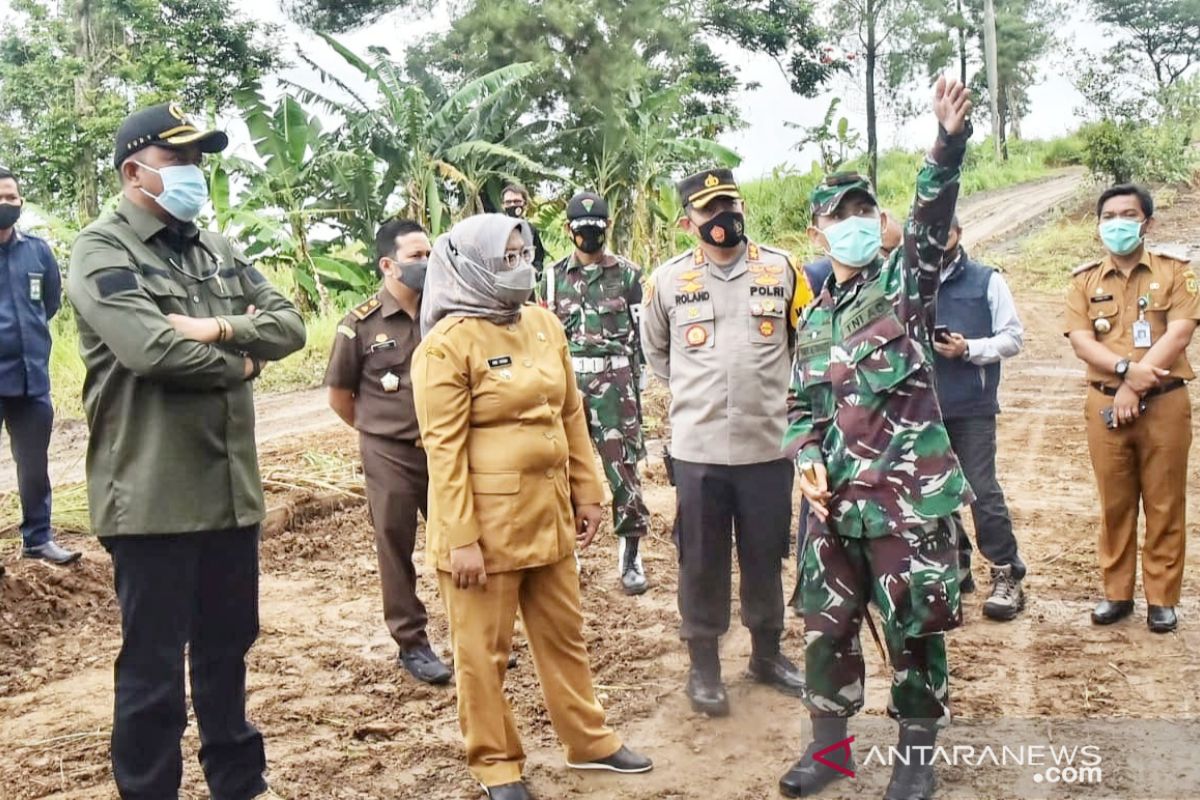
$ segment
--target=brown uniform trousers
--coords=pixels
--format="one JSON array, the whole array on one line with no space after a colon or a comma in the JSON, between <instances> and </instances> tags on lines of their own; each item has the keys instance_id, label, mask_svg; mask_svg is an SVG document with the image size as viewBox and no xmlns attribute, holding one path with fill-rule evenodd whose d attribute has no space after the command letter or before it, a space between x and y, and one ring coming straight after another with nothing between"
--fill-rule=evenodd
<instances>
[{"instance_id":1,"label":"brown uniform trousers","mask_svg":"<svg viewBox=\"0 0 1200 800\"><path fill-rule=\"evenodd\" d=\"M429 563L437 564L441 592L450 620L460 719L470 772L486 787L520 781L524 758L517 727L502 690L514 623L519 609L551 720L571 762L608 758L620 748L621 740L606 726L604 713L595 696L587 654L576 565L574 507L604 502L604 494L562 325L551 312L528 304L516 324L500 325L481 319L449 318L436 325L415 352L412 371L415 405L429 462L430 494L427 545ZM487 576L485 587L455 589L450 572L450 550L475 543L481 547Z\"/></svg>"},{"instance_id":2,"label":"brown uniform trousers","mask_svg":"<svg viewBox=\"0 0 1200 800\"><path fill-rule=\"evenodd\" d=\"M1189 393L1178 384L1196 377L1183 352L1169 366L1163 387L1176 386L1172 391L1146 396L1147 411L1132 424L1109 431L1099 413L1113 404L1113 398L1095 387L1104 385L1114 392L1121 383L1111 375L1088 368L1089 389L1085 406L1088 444L1100 496L1102 521L1098 550L1106 599L1117 601L1133 599L1136 579L1139 500L1146 513L1146 536L1142 554L1143 591L1149 605L1174 606L1179 600L1184 566L1187 462L1192 435ZM1139 362L1151 349L1134 340L1134 324L1148 324L1152 345L1160 341L1172 321L1200 319L1200 286L1186 259L1144 247L1139 263L1125 276L1108 257L1075 269L1067 294L1065 334L1084 330L1112 351L1114 364L1120 357Z\"/></svg>"},{"instance_id":3,"label":"brown uniform trousers","mask_svg":"<svg viewBox=\"0 0 1200 800\"><path fill-rule=\"evenodd\" d=\"M419 429L413 404L410 368L412 355L420 339L418 322L407 315L385 287L350 312L337 327L325 379L326 385L352 391L355 399L355 426L359 433L368 505L374 530L386 626L402 652L427 644L427 612L417 593L417 573L412 560L416 538L418 509L427 519L428 476L425 453L419 446Z\"/></svg>"},{"instance_id":4,"label":"brown uniform trousers","mask_svg":"<svg viewBox=\"0 0 1200 800\"><path fill-rule=\"evenodd\" d=\"M385 621L391 636L403 650L429 643L426 632L427 612L417 593L417 574L413 561L418 526L417 511L427 518L428 475L424 450L410 443L360 432L360 452L364 470L368 505L374 531L382 592Z\"/></svg>"}]
</instances>

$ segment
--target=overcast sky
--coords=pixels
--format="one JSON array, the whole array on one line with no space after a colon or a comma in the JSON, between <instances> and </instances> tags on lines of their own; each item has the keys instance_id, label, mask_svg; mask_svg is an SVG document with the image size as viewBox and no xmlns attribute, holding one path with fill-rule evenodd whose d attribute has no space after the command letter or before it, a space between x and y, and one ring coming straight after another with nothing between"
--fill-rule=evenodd
<instances>
[{"instance_id":1,"label":"overcast sky","mask_svg":"<svg viewBox=\"0 0 1200 800\"><path fill-rule=\"evenodd\" d=\"M832 96L843 97L840 113L846 113L854 129L865 130L865 105L861 89L850 79L839 79L828 94L812 100L794 96L775 62L766 56L750 54L714 43L745 83L761 83L761 89L744 92L738 100L748 127L722 137L722 142L739 152L744 159L738 176L745 180L768 173L778 165L790 164L806 169L814 153L798 153L792 148L802 133L784 125L784 121L807 125L819 123ZM1060 28L1060 35L1069 39L1039 66L1039 82L1031 92L1031 115L1023 121L1022 132L1026 138L1049 138L1068 132L1080 123L1074 112L1081 100L1065 72L1077 52L1104 46L1102 31L1087 19L1079 4L1073 12L1075 18ZM342 41L358 53L371 45L382 45L399 55L407 44L447 27L450 22L443 5L430 18L414 20L408 12L393 12L369 27L341 36ZM294 63L297 46L341 77L355 82L357 74L320 40L286 21L277 0L234 3L243 13L283 26L284 54ZM924 147L934 132L928 116L901 126L891 119L880 119L879 134L881 146ZM242 155L253 155L244 126L230 125L234 145ZM302 84L314 79L313 73L302 65L288 69L283 76ZM0 13L9 14L8 0L0 0ZM984 136L987 124L981 124L977 135Z\"/></svg>"}]
</instances>

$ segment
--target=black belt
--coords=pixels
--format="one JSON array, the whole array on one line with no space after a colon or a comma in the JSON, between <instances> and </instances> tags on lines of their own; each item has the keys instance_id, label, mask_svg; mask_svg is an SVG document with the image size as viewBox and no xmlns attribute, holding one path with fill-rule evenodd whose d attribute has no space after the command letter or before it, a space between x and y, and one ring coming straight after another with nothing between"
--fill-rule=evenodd
<instances>
[{"instance_id":1,"label":"black belt","mask_svg":"<svg viewBox=\"0 0 1200 800\"><path fill-rule=\"evenodd\" d=\"M1173 379L1162 384L1143 395L1143 399L1168 393L1186 385L1185 381L1181 379ZM1090 382L1091 387L1107 396L1116 396L1118 389L1111 387L1099 382Z\"/></svg>"}]
</instances>

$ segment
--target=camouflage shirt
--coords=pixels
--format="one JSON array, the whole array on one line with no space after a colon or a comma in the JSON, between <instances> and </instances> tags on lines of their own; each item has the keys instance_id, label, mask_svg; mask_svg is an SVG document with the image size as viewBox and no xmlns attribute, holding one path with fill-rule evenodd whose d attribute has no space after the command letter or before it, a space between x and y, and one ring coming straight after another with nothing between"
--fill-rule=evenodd
<instances>
[{"instance_id":1,"label":"camouflage shirt","mask_svg":"<svg viewBox=\"0 0 1200 800\"><path fill-rule=\"evenodd\" d=\"M822 461L827 467L832 527L842 536L874 538L892 534L947 515L973 500L972 492L954 454L938 406L934 388L930 329L945 242L956 202L966 136L951 138L942 133L917 177L916 198L907 224L903 247L861 270L855 277L839 286L832 276L807 311L798 331L785 449L800 467Z\"/></svg>"},{"instance_id":2,"label":"camouflage shirt","mask_svg":"<svg viewBox=\"0 0 1200 800\"><path fill-rule=\"evenodd\" d=\"M637 363L642 361L638 325L634 315L640 313L642 300L642 271L638 266L619 256L607 253L598 264L580 265L572 255L547 269L545 281L554 280L553 292L548 285L541 288L547 304L563 324L569 344L570 354L577 357L626 356Z\"/></svg>"}]
</instances>

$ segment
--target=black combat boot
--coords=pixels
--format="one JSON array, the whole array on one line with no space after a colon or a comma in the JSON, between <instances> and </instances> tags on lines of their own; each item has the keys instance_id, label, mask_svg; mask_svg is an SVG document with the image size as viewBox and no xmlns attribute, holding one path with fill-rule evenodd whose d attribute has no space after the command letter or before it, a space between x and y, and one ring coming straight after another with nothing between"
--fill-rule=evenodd
<instances>
[{"instance_id":1,"label":"black combat boot","mask_svg":"<svg viewBox=\"0 0 1200 800\"><path fill-rule=\"evenodd\" d=\"M789 798L809 797L837 779L850 776L856 770L847 733L847 717L814 717L812 721L814 738L801 757L779 781L780 793ZM829 766L813 757L819 752L823 761L841 766L844 772Z\"/></svg>"},{"instance_id":2,"label":"black combat boot","mask_svg":"<svg viewBox=\"0 0 1200 800\"><path fill-rule=\"evenodd\" d=\"M892 775L883 800L932 800L936 786L936 779L932 763L937 733L936 728L911 724L901 721L898 747Z\"/></svg>"},{"instance_id":3,"label":"black combat boot","mask_svg":"<svg viewBox=\"0 0 1200 800\"><path fill-rule=\"evenodd\" d=\"M721 668L717 643L716 639L688 640L688 644L691 666L686 691L693 709L712 717L728 716L729 712L729 704L725 686L721 680Z\"/></svg>"},{"instance_id":4,"label":"black combat boot","mask_svg":"<svg viewBox=\"0 0 1200 800\"><path fill-rule=\"evenodd\" d=\"M804 672L780 652L780 631L759 631L751 631L752 639L752 653L749 665L749 674L754 681L774 687L782 693L795 697L803 697L805 690Z\"/></svg>"}]
</instances>

